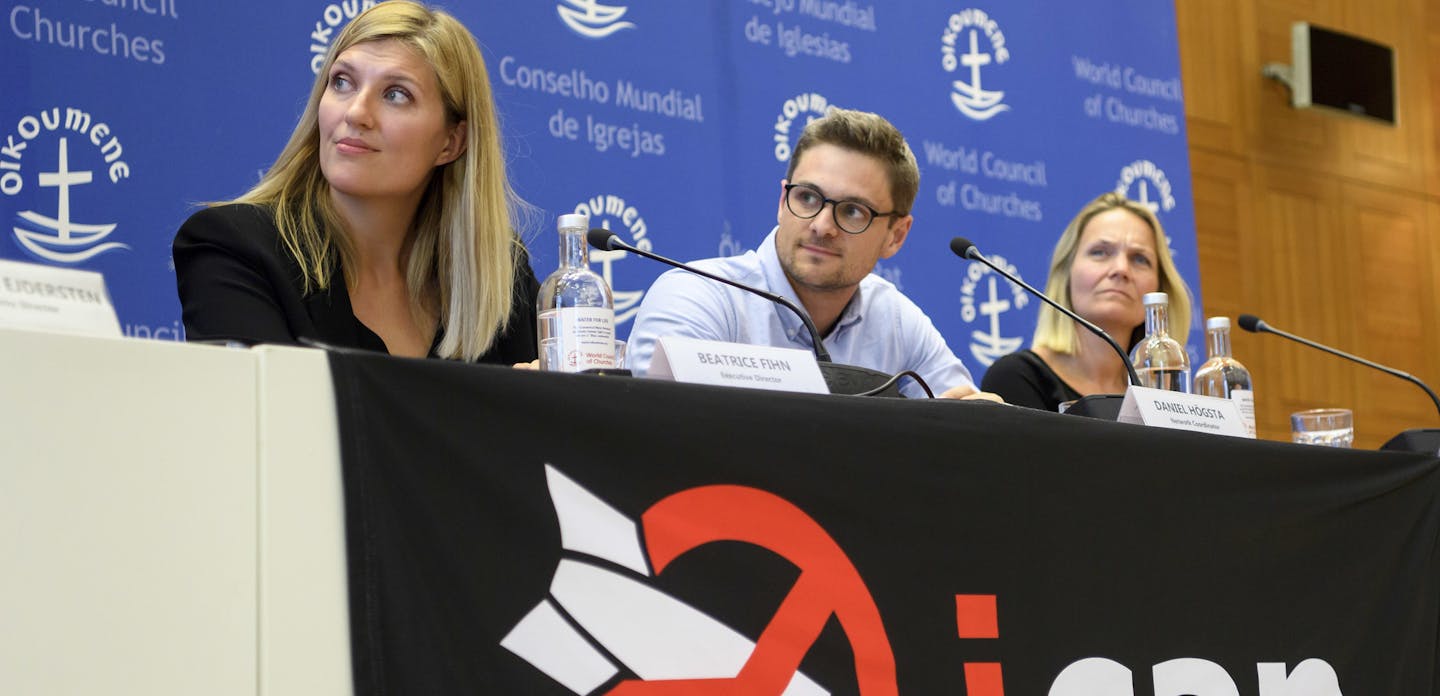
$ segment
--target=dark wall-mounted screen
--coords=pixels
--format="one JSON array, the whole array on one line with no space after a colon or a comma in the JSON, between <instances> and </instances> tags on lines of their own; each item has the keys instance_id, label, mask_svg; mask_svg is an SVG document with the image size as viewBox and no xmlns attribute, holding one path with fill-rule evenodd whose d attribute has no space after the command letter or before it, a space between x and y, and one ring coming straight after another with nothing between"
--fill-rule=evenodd
<instances>
[{"instance_id":1,"label":"dark wall-mounted screen","mask_svg":"<svg viewBox=\"0 0 1440 696\"><path fill-rule=\"evenodd\" d=\"M1311 99L1314 105L1332 108L1393 123L1395 119L1394 55L1390 47L1353 36L1310 25L1308 29Z\"/></svg>"}]
</instances>

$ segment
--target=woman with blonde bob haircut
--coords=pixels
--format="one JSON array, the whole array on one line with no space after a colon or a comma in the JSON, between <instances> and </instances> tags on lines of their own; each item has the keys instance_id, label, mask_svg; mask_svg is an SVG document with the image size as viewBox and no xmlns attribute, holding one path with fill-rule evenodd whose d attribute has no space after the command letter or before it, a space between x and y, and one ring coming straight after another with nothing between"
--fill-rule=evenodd
<instances>
[{"instance_id":1,"label":"woman with blonde bob haircut","mask_svg":"<svg viewBox=\"0 0 1440 696\"><path fill-rule=\"evenodd\" d=\"M1054 248L1045 292L1050 298L1102 328L1128 350L1144 336L1143 294L1160 291L1170 295L1169 323L1172 337L1184 344L1191 316L1191 294L1171 259L1168 242L1160 222L1147 207L1110 191L1089 202L1070 222ZM1008 403L1053 411L1064 402L1092 394L1124 392L1129 380L1124 363L1103 340L1077 326L1074 321L1047 305L1041 305L1031 348L998 359L984 374L982 390L999 394Z\"/></svg>"},{"instance_id":2,"label":"woman with blonde bob haircut","mask_svg":"<svg viewBox=\"0 0 1440 696\"><path fill-rule=\"evenodd\" d=\"M484 62L473 35L451 15L408 0L390 0L363 12L339 33L326 58L303 113L285 148L259 184L236 200L199 211L182 226L173 245L177 279L188 339L291 343L307 340L415 357L427 356L511 364L536 358L534 304L539 288L516 230L525 204L514 195L506 176L498 120Z\"/></svg>"}]
</instances>

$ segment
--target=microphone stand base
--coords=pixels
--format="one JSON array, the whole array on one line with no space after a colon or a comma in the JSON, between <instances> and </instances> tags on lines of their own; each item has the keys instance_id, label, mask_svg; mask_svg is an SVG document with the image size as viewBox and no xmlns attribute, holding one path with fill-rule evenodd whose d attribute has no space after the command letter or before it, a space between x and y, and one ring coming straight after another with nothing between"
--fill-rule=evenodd
<instances>
[{"instance_id":1,"label":"microphone stand base","mask_svg":"<svg viewBox=\"0 0 1440 696\"><path fill-rule=\"evenodd\" d=\"M1124 394L1095 394L1083 397L1075 402L1066 410L1064 414L1081 416L1112 421L1117 420L1124 398Z\"/></svg>"},{"instance_id":2,"label":"microphone stand base","mask_svg":"<svg viewBox=\"0 0 1440 696\"><path fill-rule=\"evenodd\" d=\"M1386 451L1400 451L1425 453L1433 455L1440 454L1440 429L1431 428L1423 429L1409 429L1401 432L1382 445L1380 449Z\"/></svg>"},{"instance_id":3,"label":"microphone stand base","mask_svg":"<svg viewBox=\"0 0 1440 696\"><path fill-rule=\"evenodd\" d=\"M879 371L863 367L826 362L820 362L819 367L831 394L855 395L871 391L888 381L892 376ZM903 398L896 382L874 396Z\"/></svg>"}]
</instances>

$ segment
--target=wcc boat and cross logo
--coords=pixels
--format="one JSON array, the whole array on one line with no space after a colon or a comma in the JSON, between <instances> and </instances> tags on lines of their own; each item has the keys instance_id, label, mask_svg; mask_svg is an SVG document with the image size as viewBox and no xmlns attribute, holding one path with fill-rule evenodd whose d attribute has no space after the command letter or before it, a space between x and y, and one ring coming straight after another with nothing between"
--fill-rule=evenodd
<instances>
[{"instance_id":1,"label":"wcc boat and cross logo","mask_svg":"<svg viewBox=\"0 0 1440 696\"><path fill-rule=\"evenodd\" d=\"M1158 216L1162 211L1169 212L1177 205L1171 185L1163 169L1148 159L1139 159L1123 168L1115 186L1114 191L1130 200L1140 203Z\"/></svg>"},{"instance_id":2,"label":"wcc boat and cross logo","mask_svg":"<svg viewBox=\"0 0 1440 696\"><path fill-rule=\"evenodd\" d=\"M16 212L10 229L14 240L24 253L41 262L73 266L111 251L128 250L130 245L109 239L120 225L96 201L103 198L102 189L129 179L131 170L124 158L124 146L108 124L97 121L90 113L71 107L54 107L20 117L0 147L0 193L23 209Z\"/></svg>"},{"instance_id":3,"label":"wcc boat and cross logo","mask_svg":"<svg viewBox=\"0 0 1440 696\"><path fill-rule=\"evenodd\" d=\"M623 30L636 28L635 23L621 19L630 9L626 6L605 5L595 0L565 0L556 7L558 15L571 30L584 37L594 39L601 39Z\"/></svg>"},{"instance_id":4,"label":"wcc boat and cross logo","mask_svg":"<svg viewBox=\"0 0 1440 696\"><path fill-rule=\"evenodd\" d=\"M653 241L649 236L647 223L637 207L621 196L610 194L600 194L581 201L574 209L575 213L588 216L591 228L601 228L613 231L629 237L628 243L644 251L653 251ZM612 290L613 306L616 326L632 319L639 309L645 290L622 290L617 287L614 278L614 264L628 257L630 253L623 250L601 250L595 249L590 251L590 259L600 266L599 273Z\"/></svg>"},{"instance_id":5,"label":"wcc boat and cross logo","mask_svg":"<svg viewBox=\"0 0 1440 696\"><path fill-rule=\"evenodd\" d=\"M971 8L952 14L947 21L941 37L941 65L946 73L957 74L961 78L952 81L951 101L962 114L975 121L986 121L1010 109L1004 102L1005 94L1003 90L985 89L982 85L982 69L1003 65L1011 58L1005 36L998 23L983 10Z\"/></svg>"},{"instance_id":6,"label":"wcc boat and cross logo","mask_svg":"<svg viewBox=\"0 0 1440 696\"><path fill-rule=\"evenodd\" d=\"M785 101L775 119L773 138L773 148L775 159L779 162L789 162L794 146L804 128L812 121L822 117L838 107L824 95L811 92L799 94Z\"/></svg>"},{"instance_id":7,"label":"wcc boat and cross logo","mask_svg":"<svg viewBox=\"0 0 1440 696\"><path fill-rule=\"evenodd\" d=\"M1159 218L1162 212L1169 212L1175 208L1176 202L1171 185L1163 169L1149 159L1139 159L1123 168L1114 188L1115 192L1147 208ZM1166 240L1171 258L1180 258L1174 247L1173 239L1168 235Z\"/></svg>"},{"instance_id":8,"label":"wcc boat and cross logo","mask_svg":"<svg viewBox=\"0 0 1440 696\"><path fill-rule=\"evenodd\" d=\"M973 357L984 366L991 366L997 359L1019 350L1024 340L1024 336L1005 336L1000 318L1007 313L1027 307L1031 296L1017 285L1002 277L984 264L969 263L960 287L961 319L968 325L984 318L983 328L971 330L969 348ZM990 260L1023 280L1018 268L999 255L992 255Z\"/></svg>"}]
</instances>

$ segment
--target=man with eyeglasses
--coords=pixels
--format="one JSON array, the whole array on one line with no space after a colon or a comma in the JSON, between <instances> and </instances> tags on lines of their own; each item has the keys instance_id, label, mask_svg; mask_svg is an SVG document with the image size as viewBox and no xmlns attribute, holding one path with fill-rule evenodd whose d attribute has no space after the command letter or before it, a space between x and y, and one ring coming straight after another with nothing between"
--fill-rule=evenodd
<instances>
[{"instance_id":1,"label":"man with eyeglasses","mask_svg":"<svg viewBox=\"0 0 1440 696\"><path fill-rule=\"evenodd\" d=\"M898 253L914 221L909 212L919 189L919 170L913 153L895 126L876 114L838 109L808 124L795 146L786 177L781 183L776 227L757 248L741 256L698 261L694 265L749 286L764 289L796 301L811 317L835 362L866 367L890 374L913 369L939 395L954 398L999 398L977 390L968 370L948 347L925 313L889 282L871 273L878 261ZM812 350L811 338L799 318L767 300L678 269L663 273L648 291L636 317L627 348L627 366L638 376L647 372L658 337L675 336ZM914 398L925 394L912 380L903 380L901 392Z\"/></svg>"}]
</instances>

